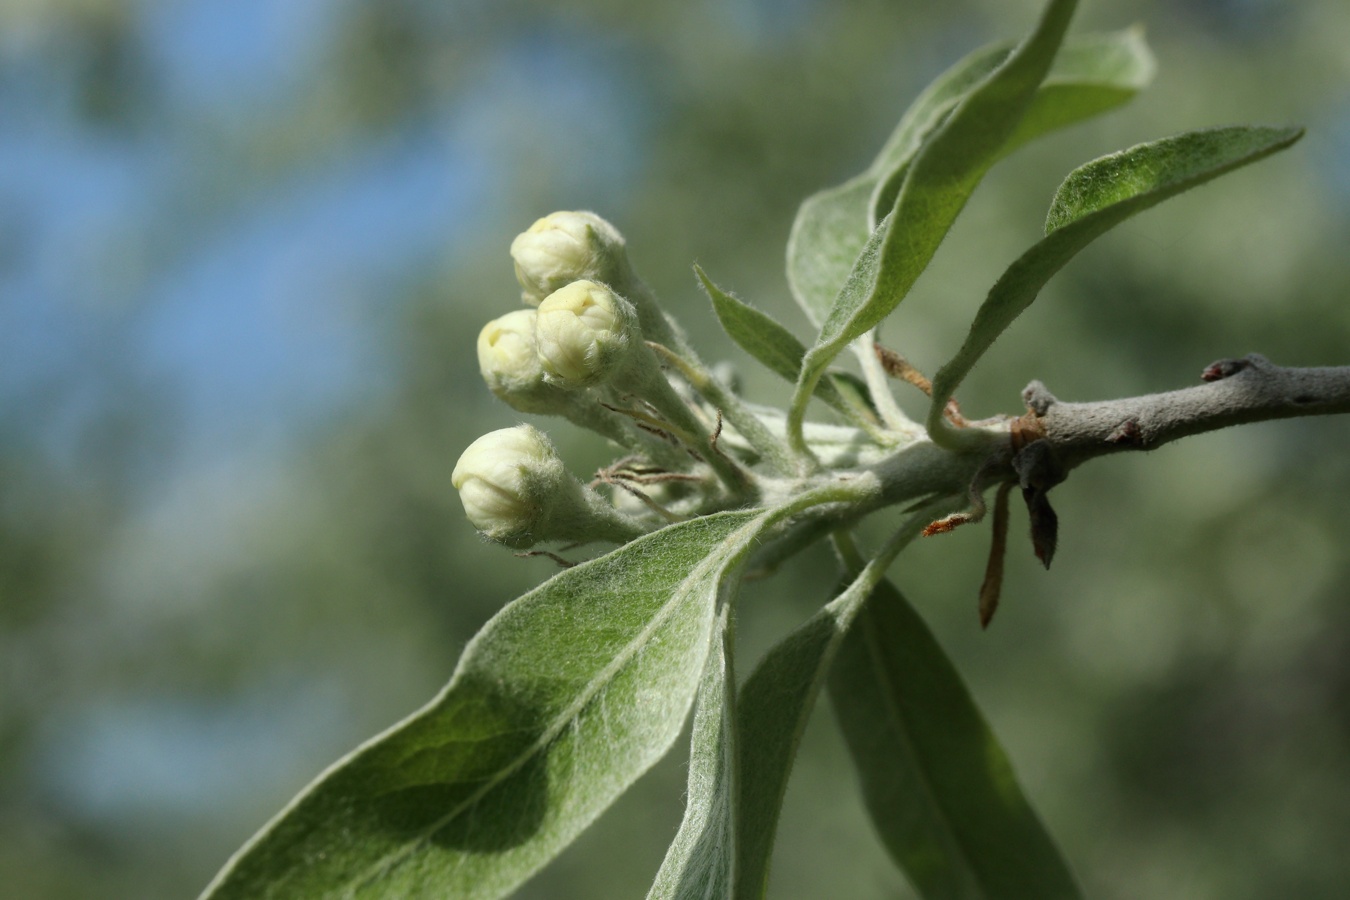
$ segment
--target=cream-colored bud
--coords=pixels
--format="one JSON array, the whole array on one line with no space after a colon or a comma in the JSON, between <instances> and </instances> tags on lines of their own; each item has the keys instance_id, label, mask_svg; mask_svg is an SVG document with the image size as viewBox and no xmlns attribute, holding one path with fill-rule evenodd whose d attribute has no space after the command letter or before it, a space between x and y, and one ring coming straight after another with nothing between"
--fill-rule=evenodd
<instances>
[{"instance_id":1,"label":"cream-colored bud","mask_svg":"<svg viewBox=\"0 0 1350 900\"><path fill-rule=\"evenodd\" d=\"M461 455L452 472L451 482L459 492L467 517L475 527L493 539L511 542L528 534L540 517L546 497L548 482L567 476L552 444L543 433L527 424L491 432L475 440Z\"/></svg>"},{"instance_id":2,"label":"cream-colored bud","mask_svg":"<svg viewBox=\"0 0 1350 900\"><path fill-rule=\"evenodd\" d=\"M581 543L597 540L621 542L634 538L646 530L641 523L621 513L569 474L548 437L528 424L487 433L467 447L456 464L451 477L470 522L487 537L520 549L543 541L564 540Z\"/></svg>"},{"instance_id":3,"label":"cream-colored bud","mask_svg":"<svg viewBox=\"0 0 1350 900\"><path fill-rule=\"evenodd\" d=\"M546 377L550 382L569 389L600 383L612 376L627 355L632 338L640 338L635 312L630 304L604 285L589 281L576 281L549 295L538 308L535 333L538 356Z\"/></svg>"},{"instance_id":4,"label":"cream-colored bud","mask_svg":"<svg viewBox=\"0 0 1350 900\"><path fill-rule=\"evenodd\" d=\"M527 309L512 312L488 323L480 332L477 343L477 351L481 374L491 387L494 383L527 384L542 380L542 370L537 355L535 341L535 310Z\"/></svg>"},{"instance_id":5,"label":"cream-colored bud","mask_svg":"<svg viewBox=\"0 0 1350 900\"><path fill-rule=\"evenodd\" d=\"M616 228L598 215L583 211L555 212L540 219L513 240L510 251L525 301L536 305L549 294L576 280L616 281L626 265L624 240Z\"/></svg>"},{"instance_id":6,"label":"cream-colored bud","mask_svg":"<svg viewBox=\"0 0 1350 900\"><path fill-rule=\"evenodd\" d=\"M559 388L546 382L536 346L536 311L532 309L516 310L490 322L481 330L477 343L478 360L483 378L493 394L518 411L556 415L565 401L564 392Z\"/></svg>"}]
</instances>

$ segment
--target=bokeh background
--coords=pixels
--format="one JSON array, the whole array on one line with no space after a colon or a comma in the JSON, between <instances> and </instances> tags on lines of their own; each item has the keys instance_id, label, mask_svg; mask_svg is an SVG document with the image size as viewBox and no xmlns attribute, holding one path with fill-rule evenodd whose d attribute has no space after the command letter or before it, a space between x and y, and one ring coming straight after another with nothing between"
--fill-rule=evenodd
<instances>
[{"instance_id":1,"label":"bokeh background","mask_svg":"<svg viewBox=\"0 0 1350 900\"><path fill-rule=\"evenodd\" d=\"M551 574L549 564L481 543L464 520L448 477L459 451L479 434L520 420L481 388L472 345L480 325L518 302L506 248L513 235L552 209L594 208L624 230L637 266L713 358L737 361L753 399L782 403L787 391L718 336L689 264L808 334L786 291L781 249L799 199L861 169L925 80L978 44L1025 31L1036 4L973 0L716 0L653 4L584 0L2 0L0 29L0 893L17 898L193 897L233 850L329 761L425 702L446 680L465 641L502 603ZM1017 541L998 620L981 634L974 615L988 532L974 527L916 546L894 571L965 673L1092 897L1342 897L1350 872L1350 421L1326 419L1251 426L1089 466L1054 493L1064 532L1054 571L1043 573ZM1092 399L1191 385L1210 360L1257 350L1286 365L1350 364L1350 7L1341 0L1123 0L1084 3L1077 30L1144 24L1161 63L1156 85L1127 109L1024 150L995 169L885 337L930 373L957 346L976 303L1004 265L1036 238L1052 189L1073 165L1118 147L1197 126L1250 122L1309 126L1295 149L1134 219L1069 267L978 369L962 393L968 413L1017 412L1020 387L1035 376L1065 399ZM771 897L908 897L869 830L831 715L822 708L806 738L783 821ZM679 820L684 763L677 751L520 895L531 898L641 897ZM825 600L834 574L823 550L754 585L741 611L748 656ZM568 428L546 424L579 474L605 460L605 448Z\"/></svg>"}]
</instances>

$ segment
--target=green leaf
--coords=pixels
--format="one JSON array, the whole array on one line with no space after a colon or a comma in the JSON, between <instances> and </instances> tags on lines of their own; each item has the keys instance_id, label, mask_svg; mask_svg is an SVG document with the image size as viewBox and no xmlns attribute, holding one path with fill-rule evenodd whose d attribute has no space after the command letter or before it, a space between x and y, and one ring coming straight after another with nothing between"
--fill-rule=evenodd
<instances>
[{"instance_id":1,"label":"green leaf","mask_svg":"<svg viewBox=\"0 0 1350 900\"><path fill-rule=\"evenodd\" d=\"M849 342L870 330L895 308L925 268L984 173L994 163L1031 104L1036 89L1045 78L1076 7L1076 0L1050 0L1033 32L1006 60L962 98L913 157L891 212L876 231L881 233L875 253L863 250L823 324L817 342L805 358L790 411L788 438L794 448L803 453L799 427L807 400L829 363Z\"/></svg>"},{"instance_id":2,"label":"green leaf","mask_svg":"<svg viewBox=\"0 0 1350 900\"><path fill-rule=\"evenodd\" d=\"M1117 32L1085 35L1067 40L1061 48L1048 75L1037 91L1015 130L999 150L998 159L1006 157L1027 143L1060 129L1107 112L1129 101L1151 81L1157 66L1139 28L1132 28ZM879 185L872 198L872 224L884 217L893 206L906 173L902 165ZM938 125L955 104L950 99L946 107L935 111L931 125Z\"/></svg>"},{"instance_id":3,"label":"green leaf","mask_svg":"<svg viewBox=\"0 0 1350 900\"><path fill-rule=\"evenodd\" d=\"M825 319L832 304L868 237L867 218L868 203L877 181L875 176L865 173L841 185L813 194L799 208L789 238L787 252L787 275L792 294L812 324L818 328Z\"/></svg>"},{"instance_id":4,"label":"green leaf","mask_svg":"<svg viewBox=\"0 0 1350 900\"><path fill-rule=\"evenodd\" d=\"M795 335L770 316L721 289L696 264L695 271L712 303L716 314L725 331L740 347L772 371L793 383L797 379L806 347ZM875 424L875 418L867 400L866 387L845 373L827 373L817 386L816 395L854 422L864 425Z\"/></svg>"},{"instance_id":5,"label":"green leaf","mask_svg":"<svg viewBox=\"0 0 1350 900\"><path fill-rule=\"evenodd\" d=\"M860 296L842 292L826 318L816 346L809 352L804 375L821 368L848 343L882 320L901 300L927 264L981 178L997 158L1031 104L1034 93L1047 74L1076 6L1075 0L1050 0L1032 34L993 72L967 93L916 153L898 193L882 244L867 279L870 289Z\"/></svg>"},{"instance_id":6,"label":"green leaf","mask_svg":"<svg viewBox=\"0 0 1350 900\"><path fill-rule=\"evenodd\" d=\"M767 653L738 693L737 714L740 764L737 883L735 897L739 900L757 900L765 895L777 825L793 761L816 699L844 635L868 593L864 590L846 590Z\"/></svg>"},{"instance_id":7,"label":"green leaf","mask_svg":"<svg viewBox=\"0 0 1350 900\"><path fill-rule=\"evenodd\" d=\"M1083 35L1066 41L1056 58L1053 66L1013 134L1003 146L1001 153L1004 157L1031 141L1052 132L1107 112L1129 101L1151 82L1156 70L1156 62L1148 47L1141 28L1135 27L1112 33Z\"/></svg>"},{"instance_id":8,"label":"green leaf","mask_svg":"<svg viewBox=\"0 0 1350 900\"><path fill-rule=\"evenodd\" d=\"M788 280L794 295L812 323L819 327L828 314L832 304L875 225L869 221L869 206L879 184L909 164L925 136L948 114L959 98L1005 60L1012 47L1011 42L999 42L971 53L939 76L914 100L868 169L849 181L811 196L800 206L788 242Z\"/></svg>"},{"instance_id":9,"label":"green leaf","mask_svg":"<svg viewBox=\"0 0 1350 900\"><path fill-rule=\"evenodd\" d=\"M882 582L869 598L843 642L829 677L830 697L857 768L867 808L885 846L925 900L967 900L1024 897L1051 900L1081 896L1071 872L1020 789L1007 758L952 665L920 617L889 582Z\"/></svg>"},{"instance_id":10,"label":"green leaf","mask_svg":"<svg viewBox=\"0 0 1350 900\"><path fill-rule=\"evenodd\" d=\"M937 438L958 442L960 434L942 419L942 410L964 377L1004 330L1031 304L1047 281L1071 258L1100 235L1134 215L1188 189L1289 147L1303 135L1303 129L1238 126L1195 131L1140 145L1094 160L1070 173L1056 193L1045 224L1047 236L1018 258L995 283L976 315L964 344L936 376L928 428Z\"/></svg>"},{"instance_id":11,"label":"green leaf","mask_svg":"<svg viewBox=\"0 0 1350 900\"><path fill-rule=\"evenodd\" d=\"M1008 58L1014 44L1000 41L973 52L943 73L917 97L867 170L844 184L817 193L803 203L794 222L788 249L788 280L796 300L816 327L822 324L870 232L891 209L910 162L926 138L943 123L964 95ZM999 153L1006 155L1030 140L1108 110L1131 99L1152 77L1155 64L1139 29L1067 39L1022 121Z\"/></svg>"},{"instance_id":12,"label":"green leaf","mask_svg":"<svg viewBox=\"0 0 1350 900\"><path fill-rule=\"evenodd\" d=\"M937 501L910 515L839 596L767 653L740 691L733 691L732 661L734 652L729 603L723 607L719 639L710 653L695 719L685 818L648 899L717 897L759 900L766 890L772 847L783 796L796 750L829 666L851 622L894 558L951 501ZM789 516L783 507L765 518Z\"/></svg>"},{"instance_id":13,"label":"green leaf","mask_svg":"<svg viewBox=\"0 0 1350 900\"><path fill-rule=\"evenodd\" d=\"M625 789L664 754L678 735L696 693L709 645L721 582L727 569L744 556L768 517L759 510L718 514L671 526L562 573L504 608L469 644L447 688L431 704L333 766L236 855L205 892L211 900L228 898L449 896L492 899L506 895L562 849Z\"/></svg>"},{"instance_id":14,"label":"green leaf","mask_svg":"<svg viewBox=\"0 0 1350 900\"><path fill-rule=\"evenodd\" d=\"M735 694L733 630L730 624L731 603L724 603L714 633L700 688L693 725L685 815L649 893L648 900L702 900L706 898L728 898L732 896L736 851L736 759L738 740L735 730Z\"/></svg>"},{"instance_id":15,"label":"green leaf","mask_svg":"<svg viewBox=\"0 0 1350 900\"><path fill-rule=\"evenodd\" d=\"M802 358L806 351L804 344L786 328L770 316L719 288L697 264L694 269L711 301L715 312L725 331L741 348L772 371L791 382L796 382Z\"/></svg>"}]
</instances>

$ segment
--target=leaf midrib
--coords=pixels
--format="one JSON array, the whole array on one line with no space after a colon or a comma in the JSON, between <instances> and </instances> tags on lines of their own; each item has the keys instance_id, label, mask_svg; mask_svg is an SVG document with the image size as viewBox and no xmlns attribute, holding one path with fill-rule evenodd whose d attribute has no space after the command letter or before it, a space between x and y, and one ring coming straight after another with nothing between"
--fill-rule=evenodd
<instances>
[{"instance_id":1,"label":"leaf midrib","mask_svg":"<svg viewBox=\"0 0 1350 900\"><path fill-rule=\"evenodd\" d=\"M898 695L893 690L885 692L884 699L886 714L894 723L897 736L908 754L916 763L916 771L921 775L918 779L920 790L948 837L946 842L973 876L975 883L983 889L987 886L974 865L971 853L953 824L946 809L939 801L928 778L926 769L898 703L893 698ZM883 655L880 651L876 638L877 625L871 616L864 616L865 633L869 647L872 666L882 681L889 686L894 687L888 668L882 662Z\"/></svg>"},{"instance_id":2,"label":"leaf midrib","mask_svg":"<svg viewBox=\"0 0 1350 900\"><path fill-rule=\"evenodd\" d=\"M728 563L737 555L735 551L741 543L731 539L764 521L762 515L741 527L723 540L723 546L734 549L706 557L679 585L657 614L587 685L574 701L562 710L549 727L524 751L514 760L500 769L498 774L450 811L427 827L403 848L371 864L369 874L360 878L343 897L352 898L362 889L382 877L423 846L434 834L508 778L553 741L624 667L633 659L655 631L669 620L678 604L676 600L686 595L687 591L710 570Z\"/></svg>"}]
</instances>

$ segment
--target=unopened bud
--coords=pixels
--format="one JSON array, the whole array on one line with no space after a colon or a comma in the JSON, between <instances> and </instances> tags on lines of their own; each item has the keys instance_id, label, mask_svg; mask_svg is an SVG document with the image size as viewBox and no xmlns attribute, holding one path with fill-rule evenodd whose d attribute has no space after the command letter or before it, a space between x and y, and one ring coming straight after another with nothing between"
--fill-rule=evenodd
<instances>
[{"instance_id":1,"label":"unopened bud","mask_svg":"<svg viewBox=\"0 0 1350 900\"><path fill-rule=\"evenodd\" d=\"M513 543L529 534L542 514L549 482L568 477L551 443L543 433L527 424L491 432L477 439L462 453L451 475L452 484L458 490L468 518L476 528L495 540Z\"/></svg>"},{"instance_id":2,"label":"unopened bud","mask_svg":"<svg viewBox=\"0 0 1350 900\"><path fill-rule=\"evenodd\" d=\"M585 542L594 540L625 541L642 534L643 526L606 504L567 472L553 445L543 433L527 424L490 432L469 445L456 463L451 478L471 523L487 537L514 547L528 547L541 541L562 540Z\"/></svg>"},{"instance_id":3,"label":"unopened bud","mask_svg":"<svg viewBox=\"0 0 1350 900\"><path fill-rule=\"evenodd\" d=\"M478 361L483 378L493 394L518 411L530 413L559 413L563 390L546 382L536 346L536 311L531 308L512 312L488 323L480 332L477 343Z\"/></svg>"},{"instance_id":4,"label":"unopened bud","mask_svg":"<svg viewBox=\"0 0 1350 900\"><path fill-rule=\"evenodd\" d=\"M539 306L535 331L538 356L547 380L564 388L573 389L600 383L610 378L623 363L635 341L640 341L641 334L633 306L604 285L589 281L576 281L550 294Z\"/></svg>"},{"instance_id":5,"label":"unopened bud","mask_svg":"<svg viewBox=\"0 0 1350 900\"><path fill-rule=\"evenodd\" d=\"M535 306L548 295L574 281L591 280L617 284L626 273L626 253L623 239L616 227L592 212L555 212L540 219L513 240L510 250L518 280L523 288L523 300Z\"/></svg>"}]
</instances>

